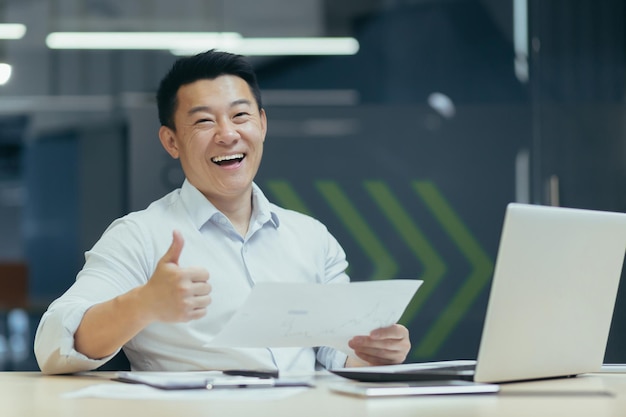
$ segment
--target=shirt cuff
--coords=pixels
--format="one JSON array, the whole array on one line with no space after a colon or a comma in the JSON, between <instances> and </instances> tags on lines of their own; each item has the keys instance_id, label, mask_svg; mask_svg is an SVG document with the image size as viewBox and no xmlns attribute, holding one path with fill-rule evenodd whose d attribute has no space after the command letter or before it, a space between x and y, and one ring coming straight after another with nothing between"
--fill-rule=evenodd
<instances>
[{"instance_id":1,"label":"shirt cuff","mask_svg":"<svg viewBox=\"0 0 626 417\"><path fill-rule=\"evenodd\" d=\"M318 361L327 369L332 369L341 368L345 367L345 363L347 359L347 354L343 352L337 350L330 347L319 347L317 353Z\"/></svg>"},{"instance_id":2,"label":"shirt cuff","mask_svg":"<svg viewBox=\"0 0 626 417\"><path fill-rule=\"evenodd\" d=\"M100 359L92 359L77 351L74 344L74 335L86 311L92 306L88 303L72 303L72 305L66 305L62 308L52 309L45 313L40 322L35 339L35 353L42 372L50 374L71 373L95 369L104 364L116 355L120 349L111 355Z\"/></svg>"}]
</instances>

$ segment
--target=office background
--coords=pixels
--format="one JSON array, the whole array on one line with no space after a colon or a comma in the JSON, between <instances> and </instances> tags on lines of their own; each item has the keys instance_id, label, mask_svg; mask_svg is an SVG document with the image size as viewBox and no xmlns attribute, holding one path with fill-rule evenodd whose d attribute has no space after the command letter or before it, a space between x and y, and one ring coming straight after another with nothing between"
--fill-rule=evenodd
<instances>
[{"instance_id":1,"label":"office background","mask_svg":"<svg viewBox=\"0 0 626 417\"><path fill-rule=\"evenodd\" d=\"M12 76L0 89L0 369L37 369L31 352L34 327L46 306L72 283L83 262L83 255L113 219L143 206L181 184L182 172L160 147L154 95L159 79L177 57L167 50L53 49L45 44L49 32L151 31L237 32L246 37L353 37L359 44L358 53L346 55L266 55L250 57L258 72L269 121L265 155L257 180L270 199L281 205L311 214L324 222L347 250L353 280L418 278L426 281L401 321L411 329L413 349L409 361L476 357L505 206L512 201L626 212L625 61L626 55L625 0L246 0L6 0L0 3L0 23L23 23L27 29L22 39L0 41L0 62L12 65ZM621 286L605 361L626 363L626 285Z\"/></svg>"}]
</instances>

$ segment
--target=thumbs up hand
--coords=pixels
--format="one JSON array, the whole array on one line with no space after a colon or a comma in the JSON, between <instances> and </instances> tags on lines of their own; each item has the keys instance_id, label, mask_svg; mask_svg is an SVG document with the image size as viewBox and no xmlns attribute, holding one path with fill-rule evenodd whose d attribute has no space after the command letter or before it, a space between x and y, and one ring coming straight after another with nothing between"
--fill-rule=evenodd
<instances>
[{"instance_id":1,"label":"thumbs up hand","mask_svg":"<svg viewBox=\"0 0 626 417\"><path fill-rule=\"evenodd\" d=\"M184 240L180 232L174 230L172 244L160 260L152 276L143 289L142 299L151 315L153 320L167 322L185 322L203 317L206 313L206 309L211 301L211 286L208 282L209 274L205 268L191 267L183 268L179 266L179 260L184 244Z\"/></svg>"}]
</instances>

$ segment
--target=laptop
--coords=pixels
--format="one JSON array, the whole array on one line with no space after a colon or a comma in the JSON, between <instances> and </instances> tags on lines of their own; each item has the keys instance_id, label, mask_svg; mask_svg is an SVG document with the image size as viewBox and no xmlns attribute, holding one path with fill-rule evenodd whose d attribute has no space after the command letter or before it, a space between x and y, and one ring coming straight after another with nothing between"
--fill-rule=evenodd
<instances>
[{"instance_id":1,"label":"laptop","mask_svg":"<svg viewBox=\"0 0 626 417\"><path fill-rule=\"evenodd\" d=\"M497 383L572 376L601 370L605 352L626 249L626 213L609 212L514 203L510 203L506 209L482 335L476 360L432 362L361 368L344 368L332 370L335 374L365 382L441 380L465 380L483 383Z\"/></svg>"}]
</instances>

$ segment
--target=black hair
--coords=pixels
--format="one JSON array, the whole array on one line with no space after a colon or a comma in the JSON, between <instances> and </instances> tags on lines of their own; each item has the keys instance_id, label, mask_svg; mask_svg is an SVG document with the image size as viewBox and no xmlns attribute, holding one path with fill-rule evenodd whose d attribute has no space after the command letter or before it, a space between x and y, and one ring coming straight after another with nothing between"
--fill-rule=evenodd
<instances>
[{"instance_id":1,"label":"black hair","mask_svg":"<svg viewBox=\"0 0 626 417\"><path fill-rule=\"evenodd\" d=\"M161 81L157 93L158 118L161 124L175 130L174 115L177 104L177 94L180 87L204 79L214 79L223 75L232 75L242 78L249 86L259 108L262 108L261 94L253 67L243 56L235 54L213 50L209 50L195 55L178 59Z\"/></svg>"}]
</instances>

